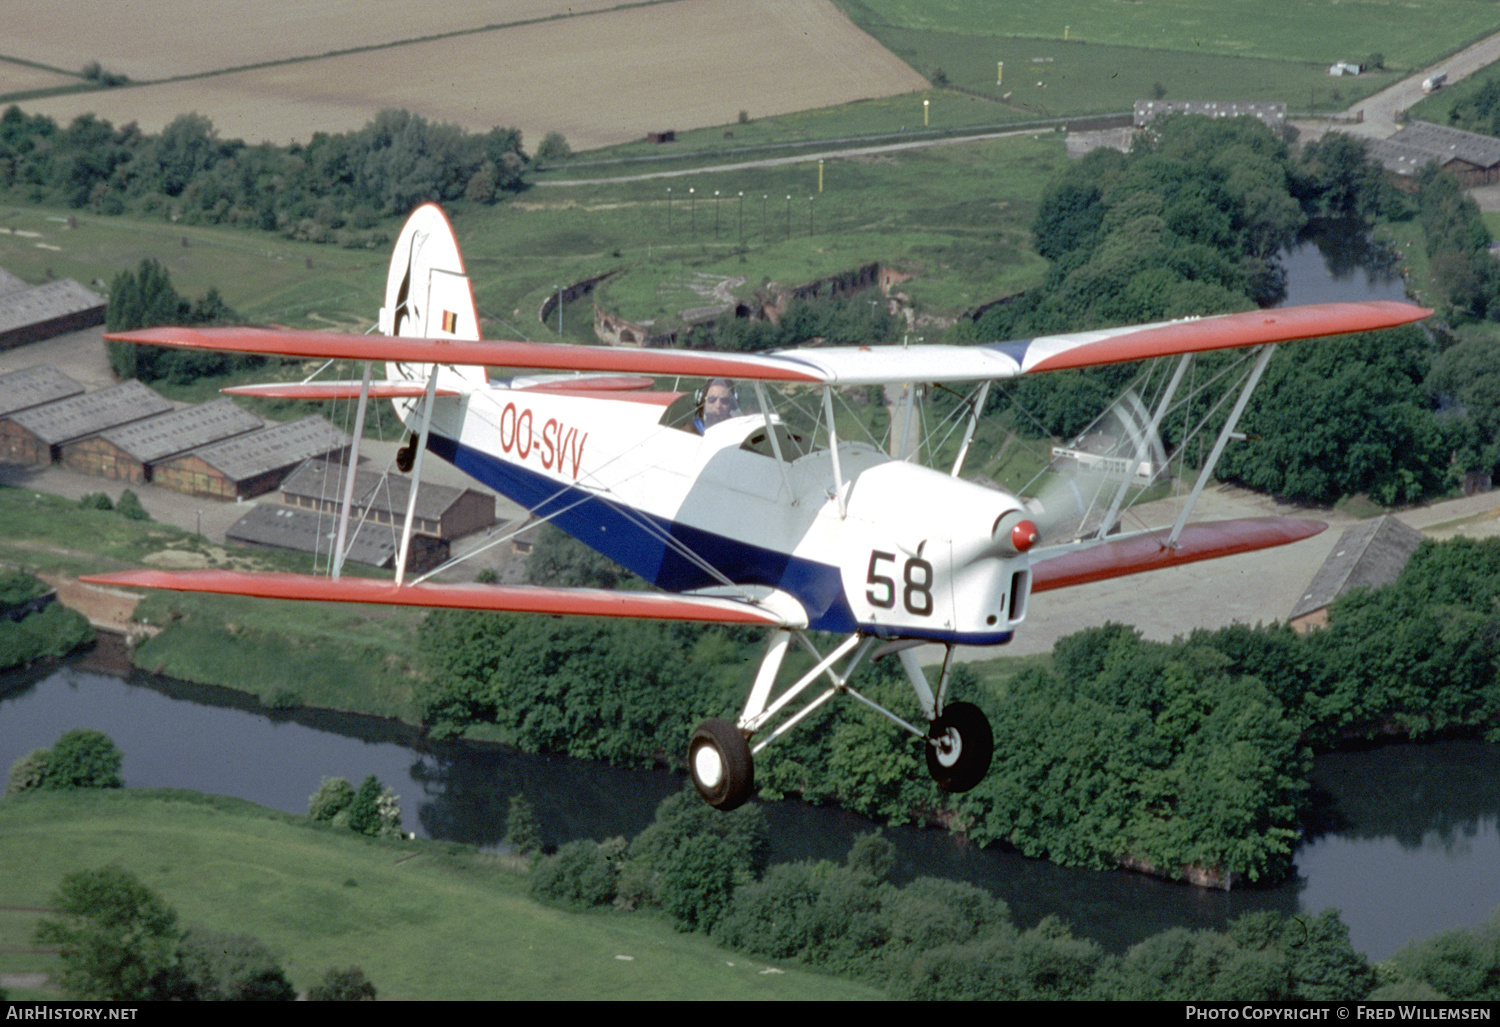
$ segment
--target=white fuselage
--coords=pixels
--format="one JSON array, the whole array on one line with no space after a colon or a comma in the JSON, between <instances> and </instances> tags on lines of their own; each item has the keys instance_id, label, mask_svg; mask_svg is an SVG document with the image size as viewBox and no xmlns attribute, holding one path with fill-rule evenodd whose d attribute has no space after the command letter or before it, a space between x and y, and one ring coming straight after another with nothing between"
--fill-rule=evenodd
<instances>
[{"instance_id":1,"label":"white fuselage","mask_svg":"<svg viewBox=\"0 0 1500 1027\"><path fill-rule=\"evenodd\" d=\"M998 552L992 538L999 518L1019 508L1016 498L913 464L894 460L866 444L840 443L838 479L827 449L805 454L787 437L779 459L766 436L767 420L759 414L736 417L702 430L663 425L663 413L678 394L640 391L590 392L584 379L577 388L492 386L436 401L428 449L661 588L678 592L712 590L728 595L773 589L798 601L811 628L978 644L1005 642L1024 616L1029 583L1027 558ZM401 400L396 407L409 428L418 429L417 401ZM842 480L842 508L835 487Z\"/></svg>"}]
</instances>

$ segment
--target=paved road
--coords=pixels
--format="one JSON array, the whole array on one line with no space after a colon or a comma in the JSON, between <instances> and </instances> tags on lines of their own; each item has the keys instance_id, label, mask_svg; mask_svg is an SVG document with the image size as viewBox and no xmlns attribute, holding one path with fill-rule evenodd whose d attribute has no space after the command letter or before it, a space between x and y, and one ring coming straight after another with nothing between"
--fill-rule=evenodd
<instances>
[{"instance_id":1,"label":"paved road","mask_svg":"<svg viewBox=\"0 0 1500 1027\"><path fill-rule=\"evenodd\" d=\"M1351 121L1329 127L1334 130L1371 138L1384 139L1394 134L1401 127L1396 118L1397 113L1407 110L1424 96L1421 86L1425 79L1436 73L1447 73L1449 86L1500 60L1500 34L1495 34L1351 106L1344 116ZM1363 111L1363 121L1356 123L1352 121Z\"/></svg>"},{"instance_id":2,"label":"paved road","mask_svg":"<svg viewBox=\"0 0 1500 1027\"><path fill-rule=\"evenodd\" d=\"M1044 127L1028 127L974 135L922 139L896 143L799 153L795 155L684 169L589 179L534 179L532 184L545 187L595 186L604 183L622 183L807 163L821 160L873 155L916 149L1006 138L1041 135L1057 131L1056 124Z\"/></svg>"},{"instance_id":3,"label":"paved road","mask_svg":"<svg viewBox=\"0 0 1500 1027\"><path fill-rule=\"evenodd\" d=\"M1280 504L1268 497L1229 485L1204 493L1193 516L1195 521L1257 516L1284 515L1326 521L1330 527L1324 533L1292 545L1173 569L1040 594L1031 598L1027 619L1011 644L1001 648L960 650L960 659L978 660L1049 652L1059 637L1110 621L1133 625L1149 640L1167 641L1198 628L1215 629L1234 623L1254 624L1284 621L1344 532L1357 519L1335 511L1306 510ZM1500 536L1500 490L1402 511L1397 518L1432 538ZM1139 527L1157 527L1172 523L1179 508L1173 499L1138 507ZM927 646L923 662L936 663L942 658L940 648Z\"/></svg>"}]
</instances>

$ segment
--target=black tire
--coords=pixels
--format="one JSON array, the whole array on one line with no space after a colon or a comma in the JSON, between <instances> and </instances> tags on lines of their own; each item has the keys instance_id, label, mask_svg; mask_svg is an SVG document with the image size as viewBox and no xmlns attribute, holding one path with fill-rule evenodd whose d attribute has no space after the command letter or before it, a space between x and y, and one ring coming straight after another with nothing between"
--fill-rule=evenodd
<instances>
[{"instance_id":1,"label":"black tire","mask_svg":"<svg viewBox=\"0 0 1500 1027\"><path fill-rule=\"evenodd\" d=\"M711 719L702 723L693 733L688 750L688 768L695 788L709 804L722 811L730 811L742 805L754 793L754 774L753 759L746 739L735 726L721 719Z\"/></svg>"},{"instance_id":2,"label":"black tire","mask_svg":"<svg viewBox=\"0 0 1500 1027\"><path fill-rule=\"evenodd\" d=\"M943 713L930 724L926 759L928 772L940 789L950 792L965 792L975 787L986 775L991 765L993 753L993 734L988 720L979 708L969 703L954 703L947 706Z\"/></svg>"},{"instance_id":3,"label":"black tire","mask_svg":"<svg viewBox=\"0 0 1500 1027\"><path fill-rule=\"evenodd\" d=\"M395 461L398 468L402 473L410 473L414 464L417 445L417 436L412 436L405 445L398 449Z\"/></svg>"}]
</instances>

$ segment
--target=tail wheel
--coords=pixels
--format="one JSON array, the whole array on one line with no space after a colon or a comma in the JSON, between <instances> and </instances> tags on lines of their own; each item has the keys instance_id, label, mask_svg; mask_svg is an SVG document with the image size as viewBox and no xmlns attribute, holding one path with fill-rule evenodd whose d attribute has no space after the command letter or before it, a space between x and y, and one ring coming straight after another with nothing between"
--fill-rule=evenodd
<instances>
[{"instance_id":1,"label":"tail wheel","mask_svg":"<svg viewBox=\"0 0 1500 1027\"><path fill-rule=\"evenodd\" d=\"M753 759L746 739L736 727L722 719L710 719L701 724L693 733L688 752L689 771L696 789L709 804L723 811L733 810L743 804L754 792L754 776Z\"/></svg>"},{"instance_id":2,"label":"tail wheel","mask_svg":"<svg viewBox=\"0 0 1500 1027\"><path fill-rule=\"evenodd\" d=\"M412 435L406 444L396 451L396 464L401 473L409 473L414 465L418 436Z\"/></svg>"},{"instance_id":3,"label":"tail wheel","mask_svg":"<svg viewBox=\"0 0 1500 1027\"><path fill-rule=\"evenodd\" d=\"M928 772L940 789L950 792L965 792L975 787L988 772L993 757L993 734L988 720L979 708L969 703L953 703L948 705L940 716L933 720L929 729L926 759Z\"/></svg>"}]
</instances>

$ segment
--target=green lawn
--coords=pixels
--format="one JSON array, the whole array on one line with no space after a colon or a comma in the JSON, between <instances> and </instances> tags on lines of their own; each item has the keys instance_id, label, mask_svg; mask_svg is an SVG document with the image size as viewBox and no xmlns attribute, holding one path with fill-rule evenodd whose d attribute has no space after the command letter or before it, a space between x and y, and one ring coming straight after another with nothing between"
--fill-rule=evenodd
<instances>
[{"instance_id":1,"label":"green lawn","mask_svg":"<svg viewBox=\"0 0 1500 1027\"><path fill-rule=\"evenodd\" d=\"M867 999L881 997L869 988L792 969L768 973L766 964L719 949L701 935L676 934L666 922L646 914L569 914L531 901L524 875L513 863L440 842L379 842L237 800L181 792L128 790L33 794L0 802L0 906L44 907L65 873L119 862L176 908L183 924L255 936L272 947L298 989L310 987L330 967L360 966L385 999L793 999ZM11 912L0 916L0 972L53 970L57 957L30 952L37 913Z\"/></svg>"},{"instance_id":2,"label":"green lawn","mask_svg":"<svg viewBox=\"0 0 1500 1027\"><path fill-rule=\"evenodd\" d=\"M1328 65L1339 59L1363 60L1370 52L1382 52L1390 66L1414 70L1500 28L1500 8L1488 0L1224 0L1209 4L1193 0L1008 0L1004 3L978 3L973 0L844 0L842 7L862 26L884 42L887 27L982 37L1023 37L1140 47Z\"/></svg>"}]
</instances>

